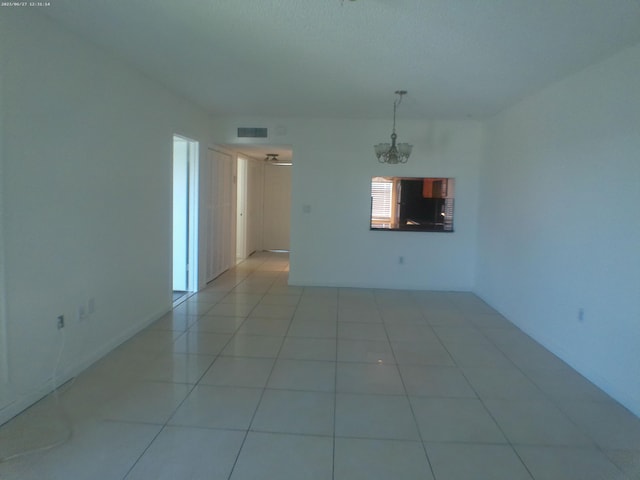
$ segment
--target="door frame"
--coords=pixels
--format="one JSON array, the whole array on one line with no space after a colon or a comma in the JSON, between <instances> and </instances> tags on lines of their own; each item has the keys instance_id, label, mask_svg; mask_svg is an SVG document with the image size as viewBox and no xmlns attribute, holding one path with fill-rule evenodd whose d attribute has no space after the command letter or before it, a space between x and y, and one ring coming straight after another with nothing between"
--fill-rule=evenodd
<instances>
[{"instance_id":1,"label":"door frame","mask_svg":"<svg viewBox=\"0 0 640 480\"><path fill-rule=\"evenodd\" d=\"M186 246L187 250L186 261L187 276L186 283L186 290L189 292L194 292L198 290L198 235L199 213L199 142L180 134L173 134L173 144L178 140L186 142L187 151L186 166L187 196L187 217L186 221L187 235ZM172 154L172 166L175 159ZM174 186L172 181L172 199ZM172 229L176 228L172 221ZM174 203L172 200L172 208Z\"/></svg>"},{"instance_id":2,"label":"door frame","mask_svg":"<svg viewBox=\"0 0 640 480\"><path fill-rule=\"evenodd\" d=\"M249 160L241 155L237 156L236 179L236 264L247 258L247 234L248 194L247 196Z\"/></svg>"}]
</instances>

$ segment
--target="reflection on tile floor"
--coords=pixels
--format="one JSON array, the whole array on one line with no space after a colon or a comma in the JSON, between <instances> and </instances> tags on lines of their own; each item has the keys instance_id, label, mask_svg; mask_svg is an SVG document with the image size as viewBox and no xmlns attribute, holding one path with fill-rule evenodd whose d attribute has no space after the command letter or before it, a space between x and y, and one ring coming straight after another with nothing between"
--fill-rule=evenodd
<instances>
[{"instance_id":1,"label":"reflection on tile floor","mask_svg":"<svg viewBox=\"0 0 640 480\"><path fill-rule=\"evenodd\" d=\"M292 287L287 286L288 258L285 254L258 254L228 272L82 374L56 398L49 396L0 429L0 457L12 456L25 448L38 448L48 438L61 440L59 446L0 462L0 480L73 479L226 479L310 479L563 480L640 479L640 420L508 322L471 293Z\"/></svg>"}]
</instances>

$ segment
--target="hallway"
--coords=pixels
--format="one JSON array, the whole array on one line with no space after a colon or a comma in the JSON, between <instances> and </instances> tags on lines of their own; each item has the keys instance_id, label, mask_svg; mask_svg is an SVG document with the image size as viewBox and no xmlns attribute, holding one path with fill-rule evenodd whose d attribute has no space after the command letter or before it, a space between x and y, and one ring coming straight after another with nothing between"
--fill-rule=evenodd
<instances>
[{"instance_id":1,"label":"hallway","mask_svg":"<svg viewBox=\"0 0 640 480\"><path fill-rule=\"evenodd\" d=\"M18 456L0 464L0 479L184 479L465 480L587 480L640 478L640 421L472 294L455 292L288 287L288 255L261 252L219 277L208 288L196 294L61 389L58 399L52 394L0 429L0 457ZM60 442L60 446L22 456L23 449L36 449Z\"/></svg>"}]
</instances>

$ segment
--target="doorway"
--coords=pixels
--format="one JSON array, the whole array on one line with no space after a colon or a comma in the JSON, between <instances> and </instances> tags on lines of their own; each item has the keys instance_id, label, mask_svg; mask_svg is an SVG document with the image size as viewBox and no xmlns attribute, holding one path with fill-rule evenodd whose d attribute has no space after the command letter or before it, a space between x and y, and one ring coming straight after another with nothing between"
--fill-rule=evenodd
<instances>
[{"instance_id":1,"label":"doorway","mask_svg":"<svg viewBox=\"0 0 640 480\"><path fill-rule=\"evenodd\" d=\"M248 160L242 157L238 156L237 161L236 188L237 197L236 206L237 204L236 214L236 264L247 258L248 254L247 249L247 191L248 175Z\"/></svg>"},{"instance_id":2,"label":"doorway","mask_svg":"<svg viewBox=\"0 0 640 480\"><path fill-rule=\"evenodd\" d=\"M263 249L270 251L290 251L290 224L292 180L292 169L290 164L281 164L265 164L263 203Z\"/></svg>"},{"instance_id":3,"label":"doorway","mask_svg":"<svg viewBox=\"0 0 640 480\"><path fill-rule=\"evenodd\" d=\"M173 140L173 210L172 215L173 223L173 280L173 303L179 302L192 292L197 290L197 225L198 213L197 209L198 189L198 154L199 146L198 142L175 134Z\"/></svg>"}]
</instances>

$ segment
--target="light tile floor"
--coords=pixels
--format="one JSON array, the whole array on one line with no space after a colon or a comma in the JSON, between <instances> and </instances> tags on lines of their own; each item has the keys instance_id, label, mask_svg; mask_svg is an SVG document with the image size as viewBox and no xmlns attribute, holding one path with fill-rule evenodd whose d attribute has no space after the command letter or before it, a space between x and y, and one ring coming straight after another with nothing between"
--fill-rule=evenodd
<instances>
[{"instance_id":1,"label":"light tile floor","mask_svg":"<svg viewBox=\"0 0 640 480\"><path fill-rule=\"evenodd\" d=\"M227 273L89 369L56 396L48 396L0 429L0 455L4 457L57 442L61 445L0 463L0 479L92 479L200 479L471 480L567 480L640 479L640 421L471 293L291 287L287 286L288 256L259 253Z\"/></svg>"}]
</instances>

